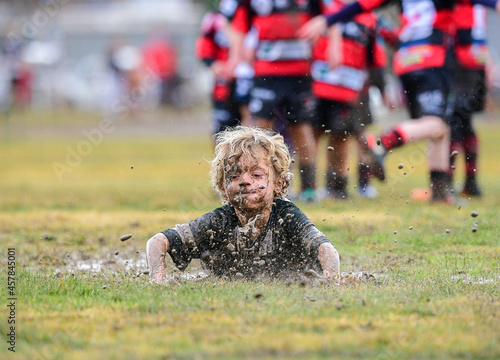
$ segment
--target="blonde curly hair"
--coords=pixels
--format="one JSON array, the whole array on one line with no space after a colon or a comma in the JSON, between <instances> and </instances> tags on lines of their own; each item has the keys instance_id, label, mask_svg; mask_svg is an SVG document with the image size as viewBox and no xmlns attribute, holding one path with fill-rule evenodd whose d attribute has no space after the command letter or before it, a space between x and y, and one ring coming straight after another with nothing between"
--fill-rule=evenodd
<instances>
[{"instance_id":1,"label":"blonde curly hair","mask_svg":"<svg viewBox=\"0 0 500 360\"><path fill-rule=\"evenodd\" d=\"M291 158L288 146L285 144L283 136L270 130L254 127L236 126L238 127L229 128L214 135L215 143L215 151L214 158L211 162L210 177L213 186L220 196L224 204L228 202L224 189L225 173L231 169L243 154L257 161L261 159L260 150L264 150L265 155L268 165L274 169L275 175L275 185L281 185L281 191L276 194L275 198L284 198L293 178L293 174L290 170Z\"/></svg>"}]
</instances>

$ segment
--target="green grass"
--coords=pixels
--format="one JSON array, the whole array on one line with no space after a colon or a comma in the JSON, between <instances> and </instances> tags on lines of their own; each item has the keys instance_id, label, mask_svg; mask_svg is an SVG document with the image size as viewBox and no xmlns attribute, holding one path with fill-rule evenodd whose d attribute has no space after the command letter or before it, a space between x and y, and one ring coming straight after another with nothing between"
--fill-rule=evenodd
<instances>
[{"instance_id":1,"label":"green grass","mask_svg":"<svg viewBox=\"0 0 500 360\"><path fill-rule=\"evenodd\" d=\"M342 271L374 273L376 280L360 281L350 277L340 286L311 283L270 281L262 282L232 281L211 278L186 280L168 264L169 271L178 279L168 287L150 286L143 272L145 242L157 232L200 215L220 205L207 179L212 147L209 136L119 136L112 133L60 177L54 172L54 163L66 165L67 148L76 149L84 138L79 130L69 136L54 136L61 119L40 120L53 134L35 139L14 135L0 142L0 232L3 296L6 304L7 248L16 248L17 341L15 355L7 351L8 344L2 340L1 357L16 359L276 359L495 359L500 357L500 332L498 324L500 305L500 253L499 240L500 162L497 153L500 125L484 121L477 123L482 145L479 178L486 195L481 199L461 199L457 206L431 205L411 200L410 190L428 185L421 145L409 145L388 157L388 183L377 184L381 197L372 201L358 198L352 188L352 199L345 202L326 200L321 203L300 206L330 239L341 253ZM1 305L0 328L4 341L8 330L6 305ZM73 126L92 129L96 120L82 117ZM100 264L101 271L79 270L82 264ZM459 157L456 181L463 180L463 159ZM10 123L12 134L23 134L23 130ZM133 233L131 240L120 242L120 235ZM197 272L200 265L194 261L187 272ZM470 231L476 220L478 232ZM480 216L472 218L470 212L477 211ZM353 159L350 169L356 169Z\"/></svg>"}]
</instances>

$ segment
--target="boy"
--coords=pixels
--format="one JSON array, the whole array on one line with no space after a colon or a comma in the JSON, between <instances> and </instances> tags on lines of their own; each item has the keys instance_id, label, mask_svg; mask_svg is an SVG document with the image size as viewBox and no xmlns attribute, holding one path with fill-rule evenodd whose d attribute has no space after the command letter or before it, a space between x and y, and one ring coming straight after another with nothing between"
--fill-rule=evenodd
<instances>
[{"instance_id":1,"label":"boy","mask_svg":"<svg viewBox=\"0 0 500 360\"><path fill-rule=\"evenodd\" d=\"M457 0L454 8L455 32L452 66L454 84L456 88L457 98L451 124L451 139L450 154L463 149L464 153L466 179L460 195L467 196L480 197L482 192L477 181L477 159L479 148L479 140L472 122L474 113L482 111L484 108L487 89L485 78L486 63L489 56L486 42L487 26L487 17L486 8L480 5L474 5L471 0ZM450 157L453 172L456 157Z\"/></svg>"},{"instance_id":2,"label":"boy","mask_svg":"<svg viewBox=\"0 0 500 360\"><path fill-rule=\"evenodd\" d=\"M197 57L205 63L210 69L214 78L214 83L212 92L213 124L213 134L226 129L226 128L241 124L242 116L237 102L235 98L235 88L236 84L234 74L229 74L227 70L227 64L229 49L229 43L225 33L226 19L222 14L214 12L208 12L204 17L201 24L201 34L197 39L195 52Z\"/></svg>"},{"instance_id":3,"label":"boy","mask_svg":"<svg viewBox=\"0 0 500 360\"><path fill-rule=\"evenodd\" d=\"M313 53L312 74L312 87L313 93L318 99L316 114L313 123L317 145L323 132L328 132L328 142L326 180L326 192L328 196L337 199L346 199L350 196L347 189L348 177L348 171L349 139L353 137L362 137L363 122L361 118L362 109L359 103L367 82L369 67L376 64L383 68L385 57L385 51L376 40L377 16L373 13L364 13L356 16L353 20L341 23L338 28L333 28L316 42ZM330 2L323 2L323 12L327 14L336 12L344 6L346 0L338 0ZM368 165L369 159L365 155L365 159L360 159L360 174ZM368 175L363 183L362 191L366 190L368 183Z\"/></svg>"},{"instance_id":4,"label":"boy","mask_svg":"<svg viewBox=\"0 0 500 360\"><path fill-rule=\"evenodd\" d=\"M282 136L265 129L239 126L214 135L216 146L210 172L212 183L225 205L192 221L158 233L149 240L146 247L151 283L162 283L166 282L165 257L168 253L177 267L183 271L193 258L199 258L206 269L217 276L234 276L239 273L247 278L254 278L260 275L278 277L308 269L322 271L324 277L338 279L340 272L340 262L338 253L326 236L316 228L301 210L284 198L293 176L290 170L291 157Z\"/></svg>"}]
</instances>

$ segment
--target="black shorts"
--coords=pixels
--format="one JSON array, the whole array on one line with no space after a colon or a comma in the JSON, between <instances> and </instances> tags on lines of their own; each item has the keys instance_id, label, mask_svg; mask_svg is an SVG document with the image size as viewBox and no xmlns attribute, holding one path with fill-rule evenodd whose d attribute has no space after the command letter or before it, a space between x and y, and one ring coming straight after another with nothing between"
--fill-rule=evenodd
<instances>
[{"instance_id":1,"label":"black shorts","mask_svg":"<svg viewBox=\"0 0 500 360\"><path fill-rule=\"evenodd\" d=\"M349 104L331 100L323 99L317 99L316 115L313 119L313 126L315 130L330 130L332 134L336 135L357 134L361 131L361 126L360 111Z\"/></svg>"},{"instance_id":2,"label":"black shorts","mask_svg":"<svg viewBox=\"0 0 500 360\"><path fill-rule=\"evenodd\" d=\"M311 120L314 115L315 103L315 99L312 93L310 77L256 77L254 80L254 86L251 92L249 106L250 111L254 117L272 120L276 118L283 117L288 120L290 124L311 122Z\"/></svg>"},{"instance_id":3,"label":"black shorts","mask_svg":"<svg viewBox=\"0 0 500 360\"><path fill-rule=\"evenodd\" d=\"M237 103L242 104L248 104L250 100L250 92L253 86L253 79L251 78L237 78L236 80L235 87L235 91L234 98Z\"/></svg>"},{"instance_id":4,"label":"black shorts","mask_svg":"<svg viewBox=\"0 0 500 360\"><path fill-rule=\"evenodd\" d=\"M452 68L453 72L453 80L452 84L455 95L455 111L470 113L479 112L484 110L486 96L487 94L487 87L485 77L485 70L474 70L465 68L458 65L456 65Z\"/></svg>"},{"instance_id":5,"label":"black shorts","mask_svg":"<svg viewBox=\"0 0 500 360\"><path fill-rule=\"evenodd\" d=\"M448 123L453 112L454 101L451 96L450 80L450 74L447 68L431 68L411 72L400 76L403 88L407 96L410 115L413 119L418 119L424 116L431 115L440 117Z\"/></svg>"}]
</instances>

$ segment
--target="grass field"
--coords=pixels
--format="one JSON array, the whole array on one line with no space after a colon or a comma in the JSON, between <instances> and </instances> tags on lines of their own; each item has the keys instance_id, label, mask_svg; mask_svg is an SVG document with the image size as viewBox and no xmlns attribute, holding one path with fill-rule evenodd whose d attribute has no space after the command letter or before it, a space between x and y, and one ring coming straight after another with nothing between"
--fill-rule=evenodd
<instances>
[{"instance_id":1,"label":"grass field","mask_svg":"<svg viewBox=\"0 0 500 360\"><path fill-rule=\"evenodd\" d=\"M197 131L195 135L170 134L160 130L138 136L116 129L137 124L124 123L98 137L99 116L80 115L70 128L61 130L63 121L52 116L28 116L1 120L0 165L0 229L2 288L0 327L2 335L0 358L19 359L309 359L500 359L500 160L498 153L500 124L486 120L477 122L482 147L479 178L485 194L481 199L460 199L456 206L434 205L412 201L410 190L427 185L423 145L414 144L394 152L388 159L388 182L375 184L381 193L377 200L360 199L351 185L352 198L347 201L325 200L317 204L300 205L309 217L330 238L341 254L341 267L347 276L340 286L306 282L254 282L195 277L200 267L195 261L186 271L193 277L184 277L169 265L175 281L168 287L148 285L145 258L145 242L155 233L198 216L220 205L207 180L212 148L210 137ZM8 350L9 331L8 249L15 249L15 354ZM463 180L463 157L459 157L456 181ZM121 242L120 235L134 234L131 240ZM360 273L374 275L358 279ZM31 126L37 127L37 132L26 130ZM182 114L174 120L183 122Z\"/></svg>"}]
</instances>

